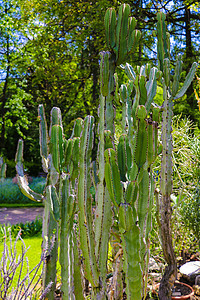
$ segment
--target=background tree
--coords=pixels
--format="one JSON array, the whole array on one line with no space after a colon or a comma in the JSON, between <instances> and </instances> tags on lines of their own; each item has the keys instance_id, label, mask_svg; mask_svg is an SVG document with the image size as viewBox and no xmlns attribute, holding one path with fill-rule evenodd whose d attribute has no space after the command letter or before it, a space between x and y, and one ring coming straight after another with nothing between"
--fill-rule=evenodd
<instances>
[{"instance_id":1,"label":"background tree","mask_svg":"<svg viewBox=\"0 0 200 300\"><path fill-rule=\"evenodd\" d=\"M1 45L0 61L1 67L0 88L1 102L0 113L1 151L10 159L14 159L14 153L16 149L16 141L20 135L26 137L27 127L29 123L29 138L26 142L24 160L33 161L39 165L39 145L37 145L38 135L37 108L39 103L43 103L48 115L53 106L59 106L62 112L65 131L69 134L76 116L84 117L90 113L98 120L99 88L99 52L105 49L104 18L105 12L108 7L118 7L121 3L115 0L87 1L27 0L1 0ZM131 14L138 20L137 27L142 33L141 42L137 50L130 58L130 63L135 66L145 64L149 59L156 65L156 55L150 55L155 48L156 39L153 34L155 27L157 11L161 10L165 12L167 16L168 28L172 37L172 65L175 60L177 50L181 51L183 55L185 73L194 60L198 60L199 50L199 3L191 0L165 1L155 0L151 1L135 0L127 0L132 10ZM187 96L175 102L175 113L189 114L195 122L199 122L199 114L193 94L193 87L190 87ZM28 166L30 173L35 171ZM120 112L119 103L115 103ZM16 120L16 115L21 117ZM7 138L9 130L9 140Z\"/></svg>"}]
</instances>

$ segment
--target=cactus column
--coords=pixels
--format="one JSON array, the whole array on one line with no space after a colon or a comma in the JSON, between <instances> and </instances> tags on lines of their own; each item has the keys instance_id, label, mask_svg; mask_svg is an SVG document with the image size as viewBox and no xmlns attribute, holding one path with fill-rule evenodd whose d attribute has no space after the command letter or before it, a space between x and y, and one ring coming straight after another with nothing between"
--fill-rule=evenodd
<instances>
[{"instance_id":1,"label":"cactus column","mask_svg":"<svg viewBox=\"0 0 200 300\"><path fill-rule=\"evenodd\" d=\"M175 256L172 242L171 225L171 201L170 197L172 193L172 148L172 133L173 101L181 97L185 94L193 79L197 65L195 62L193 64L180 91L178 91L181 72L181 67L182 63L180 54L176 59L175 73L171 82L169 52L170 47L169 44L169 36L166 31L165 16L163 13L158 13L157 17L158 21L157 25L158 43L157 47L158 51L159 67L163 74L162 79L163 92L162 119L162 134L161 138L162 142L162 158L161 167L160 190L161 195L160 202L160 227L162 246L164 257L168 265L167 266L163 277L160 284L159 293L159 298L166 300L171 299L171 289L176 278L177 269Z\"/></svg>"}]
</instances>

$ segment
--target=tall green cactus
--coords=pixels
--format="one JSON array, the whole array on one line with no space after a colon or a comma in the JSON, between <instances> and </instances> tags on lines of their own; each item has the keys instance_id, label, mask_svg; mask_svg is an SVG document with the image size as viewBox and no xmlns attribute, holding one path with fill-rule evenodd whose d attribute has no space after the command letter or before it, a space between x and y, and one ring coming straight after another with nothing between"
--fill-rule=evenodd
<instances>
[{"instance_id":1,"label":"tall green cactus","mask_svg":"<svg viewBox=\"0 0 200 300\"><path fill-rule=\"evenodd\" d=\"M110 52L104 58L105 74L104 78L107 80L102 81L107 84L106 90L108 91L106 95L102 89L103 94L106 98L106 120L107 130L110 130L111 133L114 134L114 118L115 112L112 104L114 92L114 88L115 82L114 78L115 68L125 62L130 54L134 52L138 46L141 35L140 31L135 28L137 23L135 18L129 17L130 13L130 6L127 4L122 4L119 8L118 16L113 8L109 8L106 12L104 21L105 27L106 40L108 48Z\"/></svg>"},{"instance_id":2,"label":"tall green cactus","mask_svg":"<svg viewBox=\"0 0 200 300\"><path fill-rule=\"evenodd\" d=\"M56 285L56 266L58 254L58 228L60 224L60 259L62 282L62 293L63 299L72 299L75 292L77 299L83 299L82 289L80 289L81 283L81 277L79 259L79 255L77 249L76 235L73 228L74 215L76 210L74 189L78 175L79 145L79 139L82 128L82 120L78 119L74 127L72 138L68 140L64 139L60 108L54 107L51 112L51 120L49 134L50 138L48 135L46 119L43 105L39 105L38 111L40 122L40 152L42 159L43 170L48 173L44 195L37 194L29 188L28 183L24 175L23 168L23 141L19 140L16 156L16 168L18 175L18 182L22 192L32 200L44 202L43 242L43 247L48 250L50 248L52 249L49 253L45 268L43 285L46 286L51 280L54 284L52 290L47 294L48 299L54 299L54 292ZM52 238L54 244L51 248ZM72 288L73 284L75 287L74 292Z\"/></svg>"},{"instance_id":3,"label":"tall green cactus","mask_svg":"<svg viewBox=\"0 0 200 300\"><path fill-rule=\"evenodd\" d=\"M178 55L173 81L171 81L169 56L168 35L166 31L165 18L162 13L158 14L158 49L159 69L148 64L134 69L130 64L125 63L129 54L136 50L141 33L136 29L136 20L130 17L130 5L122 4L117 17L114 9L108 9L105 16L106 41L110 52L102 52L100 66L100 99L98 137L99 141L97 158L96 162L91 161L93 145L94 120L92 116L76 120L71 138L65 139L60 109L56 107L52 109L50 119L50 128L48 133L46 118L43 105L39 105L38 111L40 122L40 150L43 168L47 175L46 187L43 195L37 194L29 188L23 169L23 141L19 140L16 158L16 167L19 185L22 191L26 196L35 201L43 201L45 208L43 228L44 247L50 248L50 241L54 239L54 246L48 257L44 277L44 286L51 281L55 283L47 298L53 300L56 281L56 267L58 244L58 232L60 232L60 254L62 299L84 299L83 286L83 276L89 281L91 286L91 299L103 300L108 298L106 278L107 274L108 245L112 238L111 230L114 214L115 224L112 231L118 236L119 250L118 260L113 275L112 292L122 286L117 278L123 269L125 276L127 299L136 300L145 299L148 273L149 247L149 234L151 230L151 214L153 205L154 185L152 166L158 154L158 129L160 110L153 102L156 92L158 79L162 77L164 103L162 109L162 157L160 214L164 223L161 227L164 254L168 264L173 263L169 278L173 284L174 276L175 259L172 252L167 249L167 244L172 246L170 234L170 196L172 189L172 166L171 155L172 149L171 126L173 99L180 97L185 93L194 76L196 64L193 65L183 85L179 91L179 84L181 68L181 57ZM114 142L114 110L112 101L114 96L122 103L122 129L123 133L120 137L118 143ZM115 70L117 66L122 68L128 77L129 81L118 89L118 79ZM119 299L124 291L119 291L118 295L114 293ZM165 283L161 282L161 288Z\"/></svg>"},{"instance_id":4,"label":"tall green cactus","mask_svg":"<svg viewBox=\"0 0 200 300\"><path fill-rule=\"evenodd\" d=\"M161 167L160 190L161 195L160 200L160 210L161 228L160 228L163 252L167 265L165 272L160 284L159 293L160 299L171 299L171 289L176 278L177 269L175 256L172 243L171 227L171 201L170 197L172 193L172 151L173 147L172 142L172 133L173 101L181 97L185 94L193 79L198 64L194 62L189 72L181 89L179 91L181 69L182 65L180 54L177 58L173 78L170 73L170 50L168 34L166 31L165 16L163 13L158 13L157 18L158 20L157 27L158 47L157 45L158 53L159 65L162 72L163 100L164 100L162 107L162 134L161 138L162 142L162 158Z\"/></svg>"},{"instance_id":5,"label":"tall green cactus","mask_svg":"<svg viewBox=\"0 0 200 300\"><path fill-rule=\"evenodd\" d=\"M108 148L105 152L106 165L105 166L105 178L107 187L112 201L117 210L119 221L119 230L122 242L124 258L123 269L126 275L126 289L127 299L142 299L146 294L147 273L148 257L146 253L148 250L148 236L151 229L151 213L153 202L154 183L151 166L157 155L157 138L158 116L157 109L153 108L152 120L147 118L147 108L150 112L150 107L156 92L156 76L150 76L145 74L145 69L150 66L143 67L138 74L133 73L132 67L127 64L124 68L126 72L129 72L129 77L133 86L129 82L127 86L123 85L120 90L120 96L122 104L125 108L124 133L119 139L117 151ZM130 95L133 88L135 89L135 97L132 102ZM153 68L149 74L153 72L157 74L157 69Z\"/></svg>"},{"instance_id":6,"label":"tall green cactus","mask_svg":"<svg viewBox=\"0 0 200 300\"><path fill-rule=\"evenodd\" d=\"M7 164L4 162L3 157L0 157L0 182L4 181L4 180L6 176L6 172Z\"/></svg>"}]
</instances>

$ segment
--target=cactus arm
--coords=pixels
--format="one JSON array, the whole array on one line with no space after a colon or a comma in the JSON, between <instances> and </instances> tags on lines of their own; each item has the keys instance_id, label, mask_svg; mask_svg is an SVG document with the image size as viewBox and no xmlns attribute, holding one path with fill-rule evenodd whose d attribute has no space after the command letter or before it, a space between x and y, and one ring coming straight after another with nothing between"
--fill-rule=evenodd
<instances>
[{"instance_id":1,"label":"cactus arm","mask_svg":"<svg viewBox=\"0 0 200 300\"><path fill-rule=\"evenodd\" d=\"M145 104L147 100L147 90L145 84L146 83L145 76L141 75L143 76L140 76L139 82L140 96L140 105L145 105Z\"/></svg>"},{"instance_id":2,"label":"cactus arm","mask_svg":"<svg viewBox=\"0 0 200 300\"><path fill-rule=\"evenodd\" d=\"M0 181L3 181L5 179L6 175L6 171L7 167L6 163L2 163L2 165L0 167Z\"/></svg>"},{"instance_id":3,"label":"cactus arm","mask_svg":"<svg viewBox=\"0 0 200 300\"><path fill-rule=\"evenodd\" d=\"M148 123L147 129L148 133L148 146L147 157L148 165L150 166L153 162L155 157L154 154L155 154L154 151L153 134L154 127L153 126L153 122L151 121L149 122Z\"/></svg>"},{"instance_id":4,"label":"cactus arm","mask_svg":"<svg viewBox=\"0 0 200 300\"><path fill-rule=\"evenodd\" d=\"M132 163L132 158L131 149L129 145L128 139L126 135L122 135L119 139L117 155L118 161L118 165L120 173L120 177L121 181L126 182L127 180L127 176L126 174L130 172L131 167Z\"/></svg>"},{"instance_id":5,"label":"cactus arm","mask_svg":"<svg viewBox=\"0 0 200 300\"><path fill-rule=\"evenodd\" d=\"M157 88L157 83L156 76L158 71L157 68L153 67L150 71L149 79L146 84L147 94L147 101L145 105L147 111L147 115L149 113L151 106L151 105L156 94Z\"/></svg>"},{"instance_id":6,"label":"cactus arm","mask_svg":"<svg viewBox=\"0 0 200 300\"><path fill-rule=\"evenodd\" d=\"M106 40L108 48L114 48L116 43L115 31L116 25L116 14L115 9L111 8L108 8L106 12L104 21L106 36Z\"/></svg>"},{"instance_id":7,"label":"cactus arm","mask_svg":"<svg viewBox=\"0 0 200 300\"><path fill-rule=\"evenodd\" d=\"M80 243L81 249L83 254L84 260L85 275L87 279L91 282L92 286L98 286L98 281L99 277L96 259L95 258L95 249L90 248L94 246L94 241L93 236L91 232L89 232L90 228L87 227L93 225L88 223L88 218L90 221L91 208L89 208L87 203L88 210L86 213L86 203L91 195L88 195L87 180L86 182L88 174L85 172L89 172L89 165L86 166L86 155L88 140L90 136L91 138L90 132L92 128L93 121L92 117L85 117L84 126L80 142L80 151L79 170L78 193L79 218ZM91 234L91 236L88 235ZM93 243L92 241L93 238Z\"/></svg>"},{"instance_id":8,"label":"cactus arm","mask_svg":"<svg viewBox=\"0 0 200 300\"><path fill-rule=\"evenodd\" d=\"M158 150L158 143L157 145L158 139L158 126L160 118L159 116L160 112L160 108L156 107L154 107L153 110L152 114L153 126L153 131L154 139L153 137L154 149L154 160L157 156Z\"/></svg>"},{"instance_id":9,"label":"cactus arm","mask_svg":"<svg viewBox=\"0 0 200 300\"><path fill-rule=\"evenodd\" d=\"M51 134L50 151L52 155L52 159L54 166L54 167L58 173L61 173L62 171L63 153L63 134L62 127L59 125L54 125L53 127L52 125Z\"/></svg>"},{"instance_id":10,"label":"cactus arm","mask_svg":"<svg viewBox=\"0 0 200 300\"><path fill-rule=\"evenodd\" d=\"M113 105L113 100L114 86L114 82L115 64L115 60L114 62L112 55L109 59L109 82L108 80L109 88L108 93L106 97L106 128L108 131L109 129L113 136L114 134L114 123L115 111Z\"/></svg>"},{"instance_id":11,"label":"cactus arm","mask_svg":"<svg viewBox=\"0 0 200 300\"><path fill-rule=\"evenodd\" d=\"M195 61L192 65L192 66L188 74L187 75L183 85L179 92L176 94L174 98L175 100L178 99L184 95L189 87L194 77L198 64Z\"/></svg>"},{"instance_id":12,"label":"cactus arm","mask_svg":"<svg viewBox=\"0 0 200 300\"><path fill-rule=\"evenodd\" d=\"M56 107L53 107L50 114L51 114L50 127L50 134L49 134L51 137L51 129L54 125L58 125L62 126L62 121L61 112L60 108Z\"/></svg>"},{"instance_id":13,"label":"cactus arm","mask_svg":"<svg viewBox=\"0 0 200 300\"><path fill-rule=\"evenodd\" d=\"M99 125L99 153L98 157L99 163L99 170L98 174L99 180L97 187L97 206L95 214L95 239L96 247L95 251L97 257L98 256L99 250L100 240L102 232L103 213L104 199L105 201L104 194L104 171L105 167L104 158L104 109L105 99L102 94L101 96L100 94L100 98Z\"/></svg>"},{"instance_id":14,"label":"cactus arm","mask_svg":"<svg viewBox=\"0 0 200 300\"><path fill-rule=\"evenodd\" d=\"M128 95L127 94L127 88L125 84L122 84L120 88L120 97L122 104L122 128L124 135L126 132L126 121L127 109L126 100Z\"/></svg>"},{"instance_id":15,"label":"cactus arm","mask_svg":"<svg viewBox=\"0 0 200 300\"><path fill-rule=\"evenodd\" d=\"M107 85L109 78L107 78L106 74L109 74L109 63L108 59L110 55L108 54L102 53L101 56L100 70L101 86L100 100L99 115L99 126L98 130L99 138L99 147L98 151L99 169L98 175L99 181L97 185L97 205L95 215L95 251L96 257L98 257L100 244L100 241L102 233L103 212L104 200L105 200L104 196L104 172L105 168L104 157L104 125L105 121L104 112L105 100L105 96L107 96L109 91L106 88L106 93L104 92L103 85L104 81ZM107 84L104 80L105 76L107 79Z\"/></svg>"},{"instance_id":16,"label":"cactus arm","mask_svg":"<svg viewBox=\"0 0 200 300\"><path fill-rule=\"evenodd\" d=\"M105 166L105 177L106 183L109 193L110 196L114 204L117 206L121 203L123 202L123 195L122 186L120 180L120 175L118 167L116 161L116 155L114 150L112 149L107 149L105 152L106 163Z\"/></svg>"},{"instance_id":17,"label":"cactus arm","mask_svg":"<svg viewBox=\"0 0 200 300\"><path fill-rule=\"evenodd\" d=\"M82 130L83 123L83 119L79 118L77 118L75 122L71 137L71 139L76 137L79 138L81 134Z\"/></svg>"},{"instance_id":18,"label":"cactus arm","mask_svg":"<svg viewBox=\"0 0 200 300\"><path fill-rule=\"evenodd\" d=\"M174 97L178 91L180 78L182 67L182 61L181 58L183 57L179 54L177 57L176 62L175 71L172 87L172 96Z\"/></svg>"},{"instance_id":19,"label":"cactus arm","mask_svg":"<svg viewBox=\"0 0 200 300\"><path fill-rule=\"evenodd\" d=\"M130 6L125 4L124 4L120 6L119 11L118 21L117 28L117 44L119 45L118 49L117 64L119 65L123 62L124 58L127 54L127 40L126 40L128 33L128 17L130 13Z\"/></svg>"},{"instance_id":20,"label":"cactus arm","mask_svg":"<svg viewBox=\"0 0 200 300\"><path fill-rule=\"evenodd\" d=\"M146 250L145 239L144 241L145 234L146 220L148 213L148 209L149 189L149 175L147 170L144 170L143 172L143 176L141 181L139 184L139 193L137 209L138 218L140 231L141 243L140 256L141 254L141 260L142 270L144 267L144 259Z\"/></svg>"},{"instance_id":21,"label":"cactus arm","mask_svg":"<svg viewBox=\"0 0 200 300\"><path fill-rule=\"evenodd\" d=\"M125 71L129 79L130 80L134 82L136 78L136 74L133 68L130 64L126 63L125 67Z\"/></svg>"},{"instance_id":22,"label":"cactus arm","mask_svg":"<svg viewBox=\"0 0 200 300\"><path fill-rule=\"evenodd\" d=\"M152 228L152 212L154 200L154 193L155 187L152 169L151 167L150 172L150 185L149 194L148 213L146 223L145 237L146 245L146 255L144 269L144 277L143 275L144 280L143 297L145 300L146 296L147 287L148 279L148 269L150 253L150 246L149 233L151 232Z\"/></svg>"},{"instance_id":23,"label":"cactus arm","mask_svg":"<svg viewBox=\"0 0 200 300\"><path fill-rule=\"evenodd\" d=\"M125 282L126 280L126 294L128 300L136 300L141 299L142 295L142 273L140 263L140 237L139 239L140 232L139 228L136 224L136 213L135 208L133 209L128 205L120 205L119 223L121 234L122 243L124 258L123 268L126 275Z\"/></svg>"},{"instance_id":24,"label":"cactus arm","mask_svg":"<svg viewBox=\"0 0 200 300\"><path fill-rule=\"evenodd\" d=\"M65 176L67 177L63 180L62 192L61 207L60 211L61 213L60 236L60 258L61 272L62 284L61 288L62 292L62 296L63 296L65 300L67 297L70 299L72 291L72 279L71 266L72 262L70 253L72 252L72 238L71 233L73 226L73 214L74 202L72 197L70 197L70 191L69 176Z\"/></svg>"},{"instance_id":25,"label":"cactus arm","mask_svg":"<svg viewBox=\"0 0 200 300\"><path fill-rule=\"evenodd\" d=\"M73 252L74 263L73 266L74 269L73 276L74 289L75 299L80 300L84 300L85 298L83 294L83 286L81 274L81 264L79 256L79 252L77 240L75 232L72 231Z\"/></svg>"},{"instance_id":26,"label":"cactus arm","mask_svg":"<svg viewBox=\"0 0 200 300\"><path fill-rule=\"evenodd\" d=\"M42 158L42 163L43 169L47 174L48 172L48 155L49 151L48 146L48 136L46 119L44 110L44 106L42 104L38 106L38 114L40 122L39 125L39 136L40 150L40 154Z\"/></svg>"},{"instance_id":27,"label":"cactus arm","mask_svg":"<svg viewBox=\"0 0 200 300\"><path fill-rule=\"evenodd\" d=\"M45 237L45 242L46 242L43 248L49 250L45 265L43 280L43 286L45 287L51 282L53 282L51 289L47 295L46 296L48 300L54 300L54 292L56 288L56 265L58 253L58 224L55 220L52 214L52 213L47 210L45 211L50 213L47 214L49 215L45 215L45 217L47 221L47 234Z\"/></svg>"},{"instance_id":28,"label":"cactus arm","mask_svg":"<svg viewBox=\"0 0 200 300\"><path fill-rule=\"evenodd\" d=\"M147 133L147 124L145 119L146 117L146 110L144 106L139 106L137 112L137 117L139 118L139 122L137 135L136 139L135 156L134 154L135 161L139 169L143 166L146 161L147 155L147 151L148 143L147 145L148 140Z\"/></svg>"},{"instance_id":29,"label":"cactus arm","mask_svg":"<svg viewBox=\"0 0 200 300\"><path fill-rule=\"evenodd\" d=\"M18 183L20 189L23 194L31 200L38 202L42 202L42 201L44 198L44 196L40 194L36 193L29 187L28 182L25 176L23 166L23 141L21 138L18 142L17 150L16 155L16 159L15 157L17 175Z\"/></svg>"},{"instance_id":30,"label":"cactus arm","mask_svg":"<svg viewBox=\"0 0 200 300\"><path fill-rule=\"evenodd\" d=\"M101 276L104 289L105 291L106 289L106 278L108 251L108 245L110 233L110 229L112 224L112 205L107 188L106 187L105 192L104 202L103 213L102 227L101 238L101 242L99 252L99 268Z\"/></svg>"},{"instance_id":31,"label":"cactus arm","mask_svg":"<svg viewBox=\"0 0 200 300\"><path fill-rule=\"evenodd\" d=\"M51 185L48 185L46 189L46 198L50 206L53 216L57 222L60 218L60 207L59 198L55 187Z\"/></svg>"},{"instance_id":32,"label":"cactus arm","mask_svg":"<svg viewBox=\"0 0 200 300\"><path fill-rule=\"evenodd\" d=\"M4 164L3 157L0 157L0 182L2 182L6 177L6 173L7 165L5 162Z\"/></svg>"},{"instance_id":33,"label":"cactus arm","mask_svg":"<svg viewBox=\"0 0 200 300\"><path fill-rule=\"evenodd\" d=\"M157 48L159 64L160 69L163 73L164 68L164 64L163 63L165 58L169 58L169 41L166 30L166 26L165 21L166 17L164 13L160 12L157 15L157 21L158 19L157 26L157 33L158 39Z\"/></svg>"}]
</instances>

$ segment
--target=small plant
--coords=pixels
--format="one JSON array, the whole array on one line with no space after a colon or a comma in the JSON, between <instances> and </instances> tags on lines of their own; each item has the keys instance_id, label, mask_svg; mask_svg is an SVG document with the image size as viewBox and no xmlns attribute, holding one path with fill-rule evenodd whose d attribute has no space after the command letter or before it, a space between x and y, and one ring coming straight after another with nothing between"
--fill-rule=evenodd
<instances>
[{"instance_id":1,"label":"small plant","mask_svg":"<svg viewBox=\"0 0 200 300\"><path fill-rule=\"evenodd\" d=\"M47 258L47 255L49 255L48 251L43 251L40 261L32 270L29 270L28 260L26 258L26 253L28 249L25 245L23 240L21 237L21 231L19 231L13 245L11 229L7 230L3 228L4 234L3 240L4 246L0 263L0 299L5 300L11 300L15 299L22 300L28 299L32 300L35 299L35 291L40 283L42 277L41 268L44 268L44 263ZM48 286L44 290L40 292L40 296L36 298L41 300L46 298L45 297L51 287L52 283L50 282ZM16 245L19 240L22 243L21 254L17 253ZM22 279L22 269L24 268L28 269L26 275ZM16 275L18 277L16 286L13 285L13 281Z\"/></svg>"}]
</instances>

